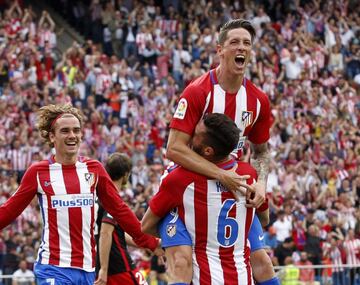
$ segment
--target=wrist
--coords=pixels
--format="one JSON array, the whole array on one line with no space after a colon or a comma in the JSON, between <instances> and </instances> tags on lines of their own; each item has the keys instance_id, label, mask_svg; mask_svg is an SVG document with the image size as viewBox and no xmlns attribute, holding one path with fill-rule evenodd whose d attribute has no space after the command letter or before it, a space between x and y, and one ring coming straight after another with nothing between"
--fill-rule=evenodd
<instances>
[{"instance_id":1,"label":"wrist","mask_svg":"<svg viewBox=\"0 0 360 285\"><path fill-rule=\"evenodd\" d=\"M222 182L225 176L227 171L224 170L219 168L219 171L216 172L214 176L215 176L214 178L219 181L221 182L221 180Z\"/></svg>"},{"instance_id":2,"label":"wrist","mask_svg":"<svg viewBox=\"0 0 360 285\"><path fill-rule=\"evenodd\" d=\"M269 209L268 199L266 198L264 203L258 208L255 210L260 213L261 213Z\"/></svg>"},{"instance_id":3,"label":"wrist","mask_svg":"<svg viewBox=\"0 0 360 285\"><path fill-rule=\"evenodd\" d=\"M256 189L260 189L264 191L261 191L265 193L266 191L266 181L262 179L260 179L256 181L257 186L261 186L260 187Z\"/></svg>"}]
</instances>

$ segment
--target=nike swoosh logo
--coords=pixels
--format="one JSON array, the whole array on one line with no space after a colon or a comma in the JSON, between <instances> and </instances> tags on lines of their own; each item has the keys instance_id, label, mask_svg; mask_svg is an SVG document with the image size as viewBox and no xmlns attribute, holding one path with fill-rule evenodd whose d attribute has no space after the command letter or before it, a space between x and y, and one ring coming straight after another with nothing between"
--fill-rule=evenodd
<instances>
[{"instance_id":1,"label":"nike swoosh logo","mask_svg":"<svg viewBox=\"0 0 360 285\"><path fill-rule=\"evenodd\" d=\"M263 234L262 236L259 236L259 240L262 241L264 238Z\"/></svg>"}]
</instances>

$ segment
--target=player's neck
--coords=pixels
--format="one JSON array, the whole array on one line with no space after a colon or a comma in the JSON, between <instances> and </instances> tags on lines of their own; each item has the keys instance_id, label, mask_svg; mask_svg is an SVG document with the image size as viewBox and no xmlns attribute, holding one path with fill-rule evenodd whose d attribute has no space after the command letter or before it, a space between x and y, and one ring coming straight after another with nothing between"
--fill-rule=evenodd
<instances>
[{"instance_id":1,"label":"player's neck","mask_svg":"<svg viewBox=\"0 0 360 285\"><path fill-rule=\"evenodd\" d=\"M231 93L237 93L240 88L243 82L243 75L233 74L230 73L220 66L216 69L216 74L219 85L221 86L224 91Z\"/></svg>"},{"instance_id":2,"label":"player's neck","mask_svg":"<svg viewBox=\"0 0 360 285\"><path fill-rule=\"evenodd\" d=\"M209 159L210 161L217 165L220 165L225 163L233 159L232 158L231 156L226 156L226 157L222 159L217 159L211 160Z\"/></svg>"},{"instance_id":3,"label":"player's neck","mask_svg":"<svg viewBox=\"0 0 360 285\"><path fill-rule=\"evenodd\" d=\"M123 179L124 179L123 177L117 180L113 180L113 182L115 185L119 193L121 191L123 183Z\"/></svg>"},{"instance_id":4,"label":"player's neck","mask_svg":"<svg viewBox=\"0 0 360 285\"><path fill-rule=\"evenodd\" d=\"M63 165L74 165L77 161L77 155L68 156L64 156L56 155L55 154L54 159L57 163L59 163Z\"/></svg>"}]
</instances>

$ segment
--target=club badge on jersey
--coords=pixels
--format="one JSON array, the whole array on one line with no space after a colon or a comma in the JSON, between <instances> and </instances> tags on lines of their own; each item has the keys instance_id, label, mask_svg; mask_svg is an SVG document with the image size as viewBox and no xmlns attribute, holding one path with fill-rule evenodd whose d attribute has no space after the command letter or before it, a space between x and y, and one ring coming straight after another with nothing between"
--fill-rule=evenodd
<instances>
[{"instance_id":1,"label":"club badge on jersey","mask_svg":"<svg viewBox=\"0 0 360 285\"><path fill-rule=\"evenodd\" d=\"M253 120L253 112L251 111L243 111L242 113L241 120L241 124L243 128L244 129L252 124Z\"/></svg>"},{"instance_id":2,"label":"club badge on jersey","mask_svg":"<svg viewBox=\"0 0 360 285\"><path fill-rule=\"evenodd\" d=\"M168 226L167 224L167 228L166 231L168 236L171 237L175 236L176 234L176 224L169 224Z\"/></svg>"},{"instance_id":3,"label":"club badge on jersey","mask_svg":"<svg viewBox=\"0 0 360 285\"><path fill-rule=\"evenodd\" d=\"M93 184L95 183L95 177L94 173L86 173L84 174L85 176L85 180L90 187L94 185Z\"/></svg>"}]
</instances>

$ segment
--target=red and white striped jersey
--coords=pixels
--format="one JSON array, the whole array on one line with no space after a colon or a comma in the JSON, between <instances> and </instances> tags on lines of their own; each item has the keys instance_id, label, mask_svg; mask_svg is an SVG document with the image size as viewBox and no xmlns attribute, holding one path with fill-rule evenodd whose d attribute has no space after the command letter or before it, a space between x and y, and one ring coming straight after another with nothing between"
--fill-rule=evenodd
<instances>
[{"instance_id":1,"label":"red and white striped jersey","mask_svg":"<svg viewBox=\"0 0 360 285\"><path fill-rule=\"evenodd\" d=\"M338 272L343 271L343 267L341 267L343 264L341 256L341 253L338 247L337 246L329 249L329 255L331 259L332 263L335 266L331 269L335 272Z\"/></svg>"},{"instance_id":2,"label":"red and white striped jersey","mask_svg":"<svg viewBox=\"0 0 360 285\"><path fill-rule=\"evenodd\" d=\"M239 284L243 285L252 284L252 279L249 259L248 234L254 215L254 209L245 207L245 197L240 197L240 201L236 202L233 195L224 188L218 181L210 179L180 167L178 167L163 178L159 191L151 200L149 206L155 215L163 217L174 208L178 208L179 216L184 223L192 239L193 247L193 284ZM236 172L240 175L250 174L251 178L246 182L251 185L257 177L256 171L248 163L232 160L218 166L227 169L231 169L237 164Z\"/></svg>"},{"instance_id":3,"label":"red and white striped jersey","mask_svg":"<svg viewBox=\"0 0 360 285\"><path fill-rule=\"evenodd\" d=\"M360 259L358 258L360 255L360 239L354 238L356 239L348 239L344 241L343 245L346 251L346 264L353 265L360 265Z\"/></svg>"},{"instance_id":4,"label":"red and white striped jersey","mask_svg":"<svg viewBox=\"0 0 360 285\"><path fill-rule=\"evenodd\" d=\"M157 239L141 232L140 222L129 208L121 199L117 192L116 188L100 162L80 157L74 165L62 165L54 161L53 158L33 164L26 172L18 190L0 208L0 230L6 226L20 214L31 201L33 197L37 194L43 222L43 228L42 239L38 254L37 262L44 264L49 264L61 267L71 267L78 268L88 271L94 271L95 263L95 243L94 234L95 212L94 202L97 195L103 206L114 218L123 229L131 235L139 246L155 249L158 243Z\"/></svg>"},{"instance_id":5,"label":"red and white striped jersey","mask_svg":"<svg viewBox=\"0 0 360 285\"><path fill-rule=\"evenodd\" d=\"M220 113L225 114L233 120L240 130L240 138L237 150L241 150L247 137L252 143L257 144L265 143L269 139L270 117L270 105L268 97L253 84L248 80L244 79L243 84L237 93L233 93L225 92L218 83L215 69L201 76L186 87L178 103L178 107L174 114L170 127L186 133L192 136L197 124L206 113Z\"/></svg>"}]
</instances>

